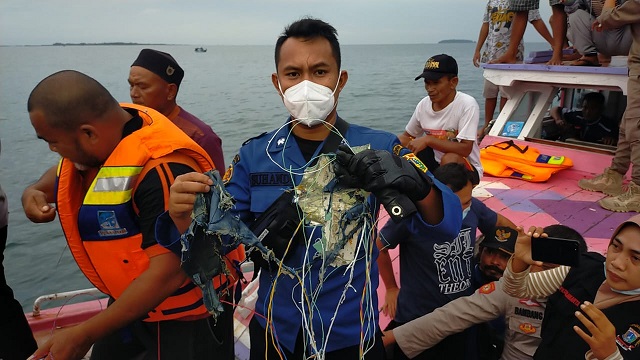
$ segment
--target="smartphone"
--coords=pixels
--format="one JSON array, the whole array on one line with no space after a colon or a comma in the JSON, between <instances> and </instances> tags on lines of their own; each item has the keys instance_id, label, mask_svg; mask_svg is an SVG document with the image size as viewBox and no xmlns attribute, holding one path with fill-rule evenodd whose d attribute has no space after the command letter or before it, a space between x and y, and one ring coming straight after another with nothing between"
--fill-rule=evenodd
<instances>
[{"instance_id":1,"label":"smartphone","mask_svg":"<svg viewBox=\"0 0 640 360\"><path fill-rule=\"evenodd\" d=\"M550 237L541 237L537 238L532 238L531 248L532 258L533 260L548 263L571 266L578 266L580 257L579 242L575 240Z\"/></svg>"}]
</instances>

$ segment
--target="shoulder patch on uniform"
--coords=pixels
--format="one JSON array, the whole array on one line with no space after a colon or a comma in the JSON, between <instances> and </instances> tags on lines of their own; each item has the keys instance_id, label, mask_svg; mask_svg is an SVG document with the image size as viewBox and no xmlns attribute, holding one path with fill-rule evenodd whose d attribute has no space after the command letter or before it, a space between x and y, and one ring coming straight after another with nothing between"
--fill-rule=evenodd
<instances>
[{"instance_id":1,"label":"shoulder patch on uniform","mask_svg":"<svg viewBox=\"0 0 640 360\"><path fill-rule=\"evenodd\" d=\"M222 180L225 185L230 181L233 175L234 170L234 166L240 161L240 157L239 154L236 154L233 159L223 176Z\"/></svg>"},{"instance_id":2,"label":"shoulder patch on uniform","mask_svg":"<svg viewBox=\"0 0 640 360\"><path fill-rule=\"evenodd\" d=\"M489 282L491 283L486 284L481 287L480 286L479 292L482 294L489 294L496 290L495 283L493 282Z\"/></svg>"},{"instance_id":3,"label":"shoulder patch on uniform","mask_svg":"<svg viewBox=\"0 0 640 360\"><path fill-rule=\"evenodd\" d=\"M267 132L264 132L256 136L252 137L248 139L242 143L243 146L249 143L251 140L259 138L267 134Z\"/></svg>"},{"instance_id":4,"label":"shoulder patch on uniform","mask_svg":"<svg viewBox=\"0 0 640 360\"><path fill-rule=\"evenodd\" d=\"M402 156L400 154L402 150L404 147L400 144L396 144L393 148L393 153L398 156Z\"/></svg>"},{"instance_id":5,"label":"shoulder patch on uniform","mask_svg":"<svg viewBox=\"0 0 640 360\"><path fill-rule=\"evenodd\" d=\"M617 344L626 351L632 350L636 348L640 345L640 325L636 324L632 324L626 332L622 335L617 335L616 340Z\"/></svg>"}]
</instances>

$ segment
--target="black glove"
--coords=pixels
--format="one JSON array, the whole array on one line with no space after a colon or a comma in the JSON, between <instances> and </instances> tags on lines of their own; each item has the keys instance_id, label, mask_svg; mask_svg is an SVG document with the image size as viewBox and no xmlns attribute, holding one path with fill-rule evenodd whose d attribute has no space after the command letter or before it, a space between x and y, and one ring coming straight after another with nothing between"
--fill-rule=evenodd
<instances>
[{"instance_id":1,"label":"black glove","mask_svg":"<svg viewBox=\"0 0 640 360\"><path fill-rule=\"evenodd\" d=\"M336 153L335 173L339 182L345 186L356 187L372 192L377 195L381 189L393 189L406 196L414 202L424 199L429 193L433 183L430 177L416 169L410 162L403 158L383 150L364 150L354 155L347 145L340 145Z\"/></svg>"},{"instance_id":2,"label":"black glove","mask_svg":"<svg viewBox=\"0 0 640 360\"><path fill-rule=\"evenodd\" d=\"M376 197L383 205L393 221L396 223L412 215L418 211L413 201L403 194L392 188L385 188L374 193Z\"/></svg>"}]
</instances>

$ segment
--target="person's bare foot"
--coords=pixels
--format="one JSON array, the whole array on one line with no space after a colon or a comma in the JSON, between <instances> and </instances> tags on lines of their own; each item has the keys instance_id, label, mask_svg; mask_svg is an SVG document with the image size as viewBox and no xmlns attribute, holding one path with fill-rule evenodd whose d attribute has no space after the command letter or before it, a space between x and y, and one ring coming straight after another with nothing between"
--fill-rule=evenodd
<instances>
[{"instance_id":1,"label":"person's bare foot","mask_svg":"<svg viewBox=\"0 0 640 360\"><path fill-rule=\"evenodd\" d=\"M563 65L562 58L562 56L555 56L555 55L545 64L550 65Z\"/></svg>"},{"instance_id":2,"label":"person's bare foot","mask_svg":"<svg viewBox=\"0 0 640 360\"><path fill-rule=\"evenodd\" d=\"M564 52L563 51L562 60L565 61L571 61L579 59L582 55L573 49L571 50L573 50L571 54L564 54Z\"/></svg>"},{"instance_id":3,"label":"person's bare foot","mask_svg":"<svg viewBox=\"0 0 640 360\"><path fill-rule=\"evenodd\" d=\"M508 54L504 54L498 58L490 61L489 63L492 64L513 64L517 62L517 58L514 56Z\"/></svg>"},{"instance_id":4,"label":"person's bare foot","mask_svg":"<svg viewBox=\"0 0 640 360\"><path fill-rule=\"evenodd\" d=\"M598 62L603 66L607 66L610 64L611 60L611 56L606 55L598 53L597 58Z\"/></svg>"},{"instance_id":5,"label":"person's bare foot","mask_svg":"<svg viewBox=\"0 0 640 360\"><path fill-rule=\"evenodd\" d=\"M579 59L577 59L569 63L568 65L573 66L589 66L596 67L600 66L600 64L597 57L595 56L584 56Z\"/></svg>"}]
</instances>

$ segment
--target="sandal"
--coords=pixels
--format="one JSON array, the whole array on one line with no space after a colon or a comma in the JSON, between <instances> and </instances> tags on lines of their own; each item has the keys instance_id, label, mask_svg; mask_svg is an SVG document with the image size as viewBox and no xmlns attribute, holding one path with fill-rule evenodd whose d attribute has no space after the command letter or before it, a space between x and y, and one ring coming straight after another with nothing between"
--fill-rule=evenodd
<instances>
[{"instance_id":1,"label":"sandal","mask_svg":"<svg viewBox=\"0 0 640 360\"><path fill-rule=\"evenodd\" d=\"M570 62L569 65L572 66L584 66L599 67L602 65L598 62L598 58L582 57L580 58Z\"/></svg>"}]
</instances>

